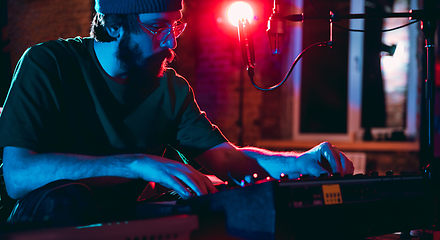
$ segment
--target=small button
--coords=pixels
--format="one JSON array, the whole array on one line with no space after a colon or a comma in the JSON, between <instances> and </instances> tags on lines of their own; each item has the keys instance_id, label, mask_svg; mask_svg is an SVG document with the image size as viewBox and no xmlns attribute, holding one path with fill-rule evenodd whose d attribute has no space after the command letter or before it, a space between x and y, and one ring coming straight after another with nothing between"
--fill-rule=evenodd
<instances>
[{"instance_id":1,"label":"small button","mask_svg":"<svg viewBox=\"0 0 440 240\"><path fill-rule=\"evenodd\" d=\"M332 177L333 178L340 178L341 176L342 175L338 172L337 172L333 174Z\"/></svg>"},{"instance_id":2,"label":"small button","mask_svg":"<svg viewBox=\"0 0 440 240\"><path fill-rule=\"evenodd\" d=\"M280 179L289 179L289 178L288 174L281 173L280 175Z\"/></svg>"},{"instance_id":3,"label":"small button","mask_svg":"<svg viewBox=\"0 0 440 240\"><path fill-rule=\"evenodd\" d=\"M328 178L328 176L329 176L327 172L325 173L323 173L319 175L319 178Z\"/></svg>"},{"instance_id":4,"label":"small button","mask_svg":"<svg viewBox=\"0 0 440 240\"><path fill-rule=\"evenodd\" d=\"M301 180L305 180L310 179L310 175L308 174L301 174L300 177Z\"/></svg>"}]
</instances>

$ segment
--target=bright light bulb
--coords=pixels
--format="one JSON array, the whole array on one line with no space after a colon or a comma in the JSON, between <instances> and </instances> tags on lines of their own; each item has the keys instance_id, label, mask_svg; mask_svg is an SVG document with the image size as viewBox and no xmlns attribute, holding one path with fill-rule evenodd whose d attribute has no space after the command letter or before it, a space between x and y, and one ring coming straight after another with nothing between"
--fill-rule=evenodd
<instances>
[{"instance_id":1,"label":"bright light bulb","mask_svg":"<svg viewBox=\"0 0 440 240\"><path fill-rule=\"evenodd\" d=\"M238 26L238 21L242 19L247 19L250 23L253 17L253 12L252 8L248 3L242 2L235 2L228 8L227 15L229 22L236 27Z\"/></svg>"}]
</instances>

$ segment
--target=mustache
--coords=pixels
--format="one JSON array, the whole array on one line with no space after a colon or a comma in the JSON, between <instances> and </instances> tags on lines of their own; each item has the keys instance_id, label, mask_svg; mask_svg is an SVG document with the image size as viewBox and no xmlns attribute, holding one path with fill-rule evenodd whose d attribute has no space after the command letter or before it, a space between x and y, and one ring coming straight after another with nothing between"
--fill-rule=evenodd
<instances>
[{"instance_id":1,"label":"mustache","mask_svg":"<svg viewBox=\"0 0 440 240\"><path fill-rule=\"evenodd\" d=\"M161 51L150 56L148 59L152 71L157 73L156 77L162 77L163 75L170 63L172 63L177 57L176 53L171 49L165 49ZM157 63L158 65L154 64Z\"/></svg>"},{"instance_id":2,"label":"mustache","mask_svg":"<svg viewBox=\"0 0 440 240\"><path fill-rule=\"evenodd\" d=\"M174 61L177 57L176 53L171 49L165 49L161 51L152 55L151 58L152 61L159 61L168 63L168 64Z\"/></svg>"}]
</instances>

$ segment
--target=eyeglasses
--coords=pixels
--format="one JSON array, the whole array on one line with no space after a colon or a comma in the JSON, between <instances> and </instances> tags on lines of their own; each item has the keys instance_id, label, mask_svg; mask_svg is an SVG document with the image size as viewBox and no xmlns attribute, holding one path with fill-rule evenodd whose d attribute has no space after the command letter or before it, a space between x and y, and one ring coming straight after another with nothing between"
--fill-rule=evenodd
<instances>
[{"instance_id":1,"label":"eyeglasses","mask_svg":"<svg viewBox=\"0 0 440 240\"><path fill-rule=\"evenodd\" d=\"M137 16L137 20L142 30L146 33L151 33L154 37L155 35L159 41L160 39L160 43L164 43L168 37L171 33L172 30L173 32L176 38L177 38L182 34L188 24L180 21L176 21L172 26L164 27L154 27L148 26L142 23L140 20L139 16Z\"/></svg>"}]
</instances>

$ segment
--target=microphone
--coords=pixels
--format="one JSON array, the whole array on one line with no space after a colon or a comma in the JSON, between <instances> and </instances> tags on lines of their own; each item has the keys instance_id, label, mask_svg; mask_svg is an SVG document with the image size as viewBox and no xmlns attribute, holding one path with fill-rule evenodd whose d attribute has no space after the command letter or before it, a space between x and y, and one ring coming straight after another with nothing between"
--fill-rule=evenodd
<instances>
[{"instance_id":1,"label":"microphone","mask_svg":"<svg viewBox=\"0 0 440 240\"><path fill-rule=\"evenodd\" d=\"M249 77L253 78L254 73L255 59L255 55L251 28L248 19L240 19L238 25L238 35L242 53L244 64L246 65Z\"/></svg>"},{"instance_id":2,"label":"microphone","mask_svg":"<svg viewBox=\"0 0 440 240\"><path fill-rule=\"evenodd\" d=\"M271 16L268 21L268 26L266 32L269 38L269 44L272 55L279 55L281 52L281 45L284 39L285 33L286 31L285 20L281 14L280 11L280 7L279 0L274 0L274 5L273 12Z\"/></svg>"}]
</instances>

